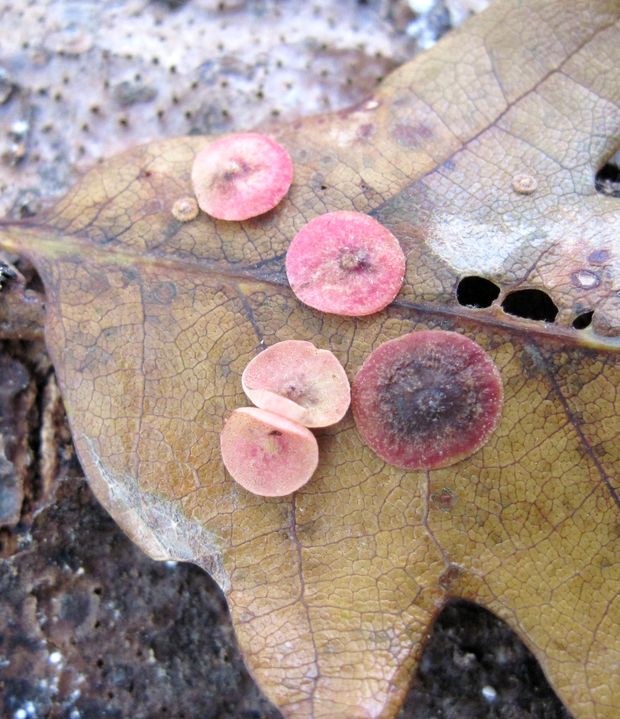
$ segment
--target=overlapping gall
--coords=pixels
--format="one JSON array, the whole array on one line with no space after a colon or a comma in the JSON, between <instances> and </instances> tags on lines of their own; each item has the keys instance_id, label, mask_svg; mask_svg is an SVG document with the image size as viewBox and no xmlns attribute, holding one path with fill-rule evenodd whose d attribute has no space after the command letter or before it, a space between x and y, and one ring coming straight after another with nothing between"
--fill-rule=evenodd
<instances>
[{"instance_id":1,"label":"overlapping gall","mask_svg":"<svg viewBox=\"0 0 620 719\"><path fill-rule=\"evenodd\" d=\"M350 404L350 385L344 369L334 354L328 350L319 349L310 342L297 340L288 340L273 345L256 356L247 366L242 375L242 383L244 391L250 400L259 407L277 412L308 427L322 427L334 424L342 419Z\"/></svg>"},{"instance_id":2,"label":"overlapping gall","mask_svg":"<svg viewBox=\"0 0 620 719\"><path fill-rule=\"evenodd\" d=\"M232 476L242 487L255 494L273 497L287 495L302 487L311 477L318 465L318 445L315 437L307 428L286 418L259 408L246 408L235 409L225 424L220 437L220 442L223 462Z\"/></svg>"},{"instance_id":3,"label":"overlapping gall","mask_svg":"<svg viewBox=\"0 0 620 719\"><path fill-rule=\"evenodd\" d=\"M220 438L223 463L230 474L241 486L257 495L268 496L282 496L294 492L308 481L316 468L318 460L318 443L307 427L322 427L336 423L345 415L350 403L350 385L344 369L332 352L319 349L307 341L289 340L274 344L256 356L247 366L242 375L242 386L248 397L259 407L236 409L226 422Z\"/></svg>"}]
</instances>

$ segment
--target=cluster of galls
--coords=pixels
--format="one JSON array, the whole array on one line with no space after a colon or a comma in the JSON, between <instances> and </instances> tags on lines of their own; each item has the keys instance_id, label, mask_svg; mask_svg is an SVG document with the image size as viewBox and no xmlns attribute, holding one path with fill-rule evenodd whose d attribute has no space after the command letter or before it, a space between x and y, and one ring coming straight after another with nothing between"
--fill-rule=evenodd
<instances>
[{"instance_id":1,"label":"cluster of galls","mask_svg":"<svg viewBox=\"0 0 620 719\"><path fill-rule=\"evenodd\" d=\"M226 422L220 438L223 461L231 476L245 489L262 496L282 496L296 491L310 479L318 464L318 443L309 428L332 426L343 418L351 402L357 427L362 439L386 462L408 470L433 469L450 465L478 451L498 425L502 404L502 384L497 366L477 343L457 333L437 330L414 332L383 344L369 356L353 381L352 393L344 368L330 351L316 348L311 342L292 340L280 342L264 350L249 363L242 376L243 391L256 406L236 409ZM406 259L397 239L382 225L366 214L348 211L321 214L305 225L292 240L286 256L286 271L292 290L300 301L323 312L347 316L365 316L382 310L396 298L404 280ZM274 209L289 191L293 178L293 163L287 151L270 137L256 133L239 133L212 142L196 155L191 174L195 198L180 198L171 210L179 221L191 221L198 216L198 207L216 219L239 222Z\"/></svg>"}]
</instances>

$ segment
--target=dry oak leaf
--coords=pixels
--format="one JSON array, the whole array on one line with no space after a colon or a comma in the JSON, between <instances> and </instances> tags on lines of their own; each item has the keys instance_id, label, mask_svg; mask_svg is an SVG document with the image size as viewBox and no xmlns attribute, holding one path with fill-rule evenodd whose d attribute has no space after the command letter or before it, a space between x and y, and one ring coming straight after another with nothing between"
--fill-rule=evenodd
<instances>
[{"instance_id":1,"label":"dry oak leaf","mask_svg":"<svg viewBox=\"0 0 620 719\"><path fill-rule=\"evenodd\" d=\"M1 244L34 260L47 289L47 338L81 461L97 496L122 527L153 557L194 561L215 576L226 594L247 664L270 698L292 719L395 717L430 625L448 597L466 597L491 609L520 633L571 712L579 719L613 719L620 715L620 523L619 200L594 192L594 172L620 145L620 6L617 1L560 2L504 0L386 79L374 98L347 111L270 129L295 159L295 181L288 197L274 212L244 223L215 222L205 215L182 225L169 212L176 198L189 194L191 160L206 140L182 137L137 148L97 168L37 223L2 225ZM244 403L240 378L244 366L263 346L287 339L305 339L335 352L352 378L373 347L418 327L456 330L479 342L499 365L506 402L500 426L483 449L455 466L427 473L403 471L385 464L361 443L350 416L337 426L318 432L322 458L314 480L293 496L269 500L248 494L226 475L218 451L218 435L227 413ZM348 209L371 213L398 237L408 257L408 275L399 299L380 315L356 320L320 314L296 302L284 278L283 260L290 237L318 213ZM560 310L554 325L510 317L499 306L506 292L531 287L548 292ZM503 292L487 310L460 307L454 291L461 277L474 274L495 280ZM513 177L525 173L537 179L537 190L528 196L512 190ZM593 327L577 332L570 324L583 310L594 310Z\"/></svg>"}]
</instances>

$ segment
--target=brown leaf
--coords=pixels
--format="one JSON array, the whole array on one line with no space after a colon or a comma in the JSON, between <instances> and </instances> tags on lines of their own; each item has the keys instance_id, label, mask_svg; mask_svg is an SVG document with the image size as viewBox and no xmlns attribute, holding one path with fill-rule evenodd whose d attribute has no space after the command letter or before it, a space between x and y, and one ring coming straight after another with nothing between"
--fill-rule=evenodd
<instances>
[{"instance_id":1,"label":"brown leaf","mask_svg":"<svg viewBox=\"0 0 620 719\"><path fill-rule=\"evenodd\" d=\"M611 719L620 711L619 563L620 396L618 264L620 209L616 198L595 193L593 175L620 143L620 8L615 0L572 3L504 0L388 79L374 98L348 111L272 129L294 158L296 178L288 199L271 214L240 224L200 219L181 225L169 213L174 200L190 192L189 171L203 138L180 138L137 148L94 170L38 224L4 225L2 240L7 249L30 255L41 273L48 293L47 337L81 460L96 494L124 529L153 557L195 561L214 575L227 595L241 646L251 671L288 718L394 717L400 705L429 625L448 597L461 596L486 605L519 631L575 717ZM427 326L458 330L482 344L500 368L506 394L501 424L484 449L455 466L429 473L403 471L386 465L361 443L350 418L319 434L322 461L313 480L292 498L264 499L244 493L223 471L217 438L227 412L243 404L240 373L258 350L279 340L299 338L333 349L352 377L371 350L384 340ZM396 234L408 256L407 282L397 302L378 316L355 320L319 314L297 303L283 275L283 258L293 233L316 214L338 209L369 211ZM504 314L501 302L515 288L547 291L560 311L553 325ZM499 299L487 310L460 306L455 295L458 281L468 275L486 277L502 288ZM537 189L530 195L513 190L513 179L524 172L536 180ZM594 309L592 329L571 329L575 316Z\"/></svg>"}]
</instances>

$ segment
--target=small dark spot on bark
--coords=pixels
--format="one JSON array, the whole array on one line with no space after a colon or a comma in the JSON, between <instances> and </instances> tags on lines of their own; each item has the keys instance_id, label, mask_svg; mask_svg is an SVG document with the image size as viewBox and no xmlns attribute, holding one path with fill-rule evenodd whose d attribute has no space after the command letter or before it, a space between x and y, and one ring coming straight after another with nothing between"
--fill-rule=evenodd
<instances>
[{"instance_id":1,"label":"small dark spot on bark","mask_svg":"<svg viewBox=\"0 0 620 719\"><path fill-rule=\"evenodd\" d=\"M173 11L183 6L189 0L156 0L157 3L167 7Z\"/></svg>"},{"instance_id":2,"label":"small dark spot on bark","mask_svg":"<svg viewBox=\"0 0 620 719\"><path fill-rule=\"evenodd\" d=\"M77 627L86 622L93 608L93 603L89 593L85 592L75 592L64 596L62 602L60 610L60 619L69 622L73 627Z\"/></svg>"}]
</instances>

